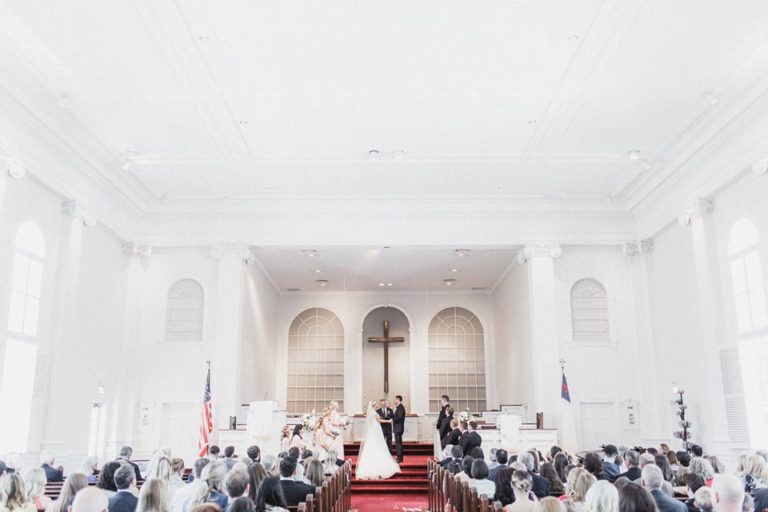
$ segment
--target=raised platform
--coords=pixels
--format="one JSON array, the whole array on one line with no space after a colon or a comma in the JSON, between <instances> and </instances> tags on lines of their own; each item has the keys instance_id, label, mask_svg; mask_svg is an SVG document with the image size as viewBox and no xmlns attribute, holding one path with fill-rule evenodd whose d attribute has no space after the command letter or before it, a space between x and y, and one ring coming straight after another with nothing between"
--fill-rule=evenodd
<instances>
[{"instance_id":1,"label":"raised platform","mask_svg":"<svg viewBox=\"0 0 768 512\"><path fill-rule=\"evenodd\" d=\"M362 493L371 494L383 493L426 494L428 490L428 484L427 461L433 456L433 448L431 444L412 442L403 442L403 449L404 461L400 466L402 472L386 480L357 480L354 475L360 447L360 443L345 443L345 458L352 461L352 491L353 495Z\"/></svg>"}]
</instances>

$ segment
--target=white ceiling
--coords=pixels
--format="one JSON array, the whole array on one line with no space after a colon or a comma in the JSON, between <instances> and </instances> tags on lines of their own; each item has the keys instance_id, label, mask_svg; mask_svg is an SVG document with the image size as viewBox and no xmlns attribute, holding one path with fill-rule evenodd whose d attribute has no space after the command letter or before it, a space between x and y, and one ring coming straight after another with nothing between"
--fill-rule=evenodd
<instances>
[{"instance_id":1,"label":"white ceiling","mask_svg":"<svg viewBox=\"0 0 768 512\"><path fill-rule=\"evenodd\" d=\"M570 0L528 2L492 1L471 5L457 1L346 1L300 2L236 0L221 3L204 0L42 1L6 0L5 41L50 94L50 103L62 103L51 121L78 124L80 136L106 150L94 162L107 180L130 189L143 208L193 208L195 203L273 197L406 197L619 198L632 180L662 168L677 140L694 124L710 122L711 98L725 103L743 94L746 83L733 80L750 67L750 57L765 44L768 1L756 0L742 2ZM380 150L382 161L369 161L370 149ZM38 97L32 107L44 111L50 106ZM642 159L628 160L627 151L639 149Z\"/></svg>"},{"instance_id":2,"label":"white ceiling","mask_svg":"<svg viewBox=\"0 0 768 512\"><path fill-rule=\"evenodd\" d=\"M518 248L513 247L499 248L471 248L468 256L458 256L455 250L469 248L429 247L374 247L317 247L307 248L285 247L253 248L252 253L271 278L275 286L282 291L362 291L379 290L383 292L420 291L465 291L489 292L515 258ZM444 283L444 279L455 279L454 283L449 286ZM328 281L324 287L319 284L318 280Z\"/></svg>"}]
</instances>

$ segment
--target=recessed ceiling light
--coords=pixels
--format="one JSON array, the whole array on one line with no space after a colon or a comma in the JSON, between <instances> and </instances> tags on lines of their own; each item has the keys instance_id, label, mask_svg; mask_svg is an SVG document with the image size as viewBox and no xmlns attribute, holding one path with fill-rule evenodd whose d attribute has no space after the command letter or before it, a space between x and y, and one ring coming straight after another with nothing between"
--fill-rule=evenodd
<instances>
[{"instance_id":1,"label":"recessed ceiling light","mask_svg":"<svg viewBox=\"0 0 768 512\"><path fill-rule=\"evenodd\" d=\"M387 287L392 287L393 285L393 283L387 283Z\"/></svg>"},{"instance_id":2,"label":"recessed ceiling light","mask_svg":"<svg viewBox=\"0 0 768 512\"><path fill-rule=\"evenodd\" d=\"M301 252L307 256L310 257L314 257L318 256L318 254L316 250L302 250Z\"/></svg>"},{"instance_id":3,"label":"recessed ceiling light","mask_svg":"<svg viewBox=\"0 0 768 512\"><path fill-rule=\"evenodd\" d=\"M324 287L328 285L328 280L320 279L322 280L316 280L316 282L319 286Z\"/></svg>"},{"instance_id":4,"label":"recessed ceiling light","mask_svg":"<svg viewBox=\"0 0 768 512\"><path fill-rule=\"evenodd\" d=\"M449 270L451 271L449 272L456 273L460 271L460 269L458 268L453 268Z\"/></svg>"},{"instance_id":5,"label":"recessed ceiling light","mask_svg":"<svg viewBox=\"0 0 768 512\"><path fill-rule=\"evenodd\" d=\"M321 269L317 268L318 269L313 269L312 272L315 273L321 273L322 271Z\"/></svg>"},{"instance_id":6,"label":"recessed ceiling light","mask_svg":"<svg viewBox=\"0 0 768 512\"><path fill-rule=\"evenodd\" d=\"M443 282L445 286L452 286L456 283L456 279L444 279Z\"/></svg>"},{"instance_id":7,"label":"recessed ceiling light","mask_svg":"<svg viewBox=\"0 0 768 512\"><path fill-rule=\"evenodd\" d=\"M456 256L461 257L466 257L470 255L471 254L471 250L467 249L456 249L455 252Z\"/></svg>"},{"instance_id":8,"label":"recessed ceiling light","mask_svg":"<svg viewBox=\"0 0 768 512\"><path fill-rule=\"evenodd\" d=\"M632 150L627 153L628 158L632 159L633 160L638 160L640 157L640 151L636 149L634 150Z\"/></svg>"},{"instance_id":9,"label":"recessed ceiling light","mask_svg":"<svg viewBox=\"0 0 768 512\"><path fill-rule=\"evenodd\" d=\"M385 287L386 285L386 283L382 282L378 283L378 286L381 287Z\"/></svg>"}]
</instances>

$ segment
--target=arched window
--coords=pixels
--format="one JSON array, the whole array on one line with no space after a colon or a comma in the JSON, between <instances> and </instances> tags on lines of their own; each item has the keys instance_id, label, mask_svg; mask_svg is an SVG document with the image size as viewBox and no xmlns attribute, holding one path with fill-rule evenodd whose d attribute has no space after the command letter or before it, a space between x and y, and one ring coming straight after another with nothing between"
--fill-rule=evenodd
<instances>
[{"instance_id":1,"label":"arched window","mask_svg":"<svg viewBox=\"0 0 768 512\"><path fill-rule=\"evenodd\" d=\"M610 341L607 294L605 288L598 280L587 278L576 282L571 289L570 297L571 301L572 331L574 341L601 342Z\"/></svg>"},{"instance_id":2,"label":"arched window","mask_svg":"<svg viewBox=\"0 0 768 512\"><path fill-rule=\"evenodd\" d=\"M429 394L430 410L434 412L439 410L440 395L448 394L457 412L468 408L471 412L481 412L486 408L485 356L484 351L484 332L481 322L471 311L456 306L440 311L430 323L428 336L429 350Z\"/></svg>"},{"instance_id":3,"label":"arched window","mask_svg":"<svg viewBox=\"0 0 768 512\"><path fill-rule=\"evenodd\" d=\"M287 409L289 413L300 414L314 410L321 411L331 400L337 400L342 411L344 406L344 330L339 318L331 311L320 308L313 308L300 313L294 320L289 328L288 351L288 372Z\"/></svg>"},{"instance_id":4,"label":"arched window","mask_svg":"<svg viewBox=\"0 0 768 512\"><path fill-rule=\"evenodd\" d=\"M169 290L167 302L166 327L165 341L181 342L202 341L203 333L204 291L200 283L193 279L182 279L175 282Z\"/></svg>"},{"instance_id":5,"label":"arched window","mask_svg":"<svg viewBox=\"0 0 768 512\"><path fill-rule=\"evenodd\" d=\"M731 229L728 244L728 251L732 282L737 327L738 331L742 335L768 326L768 315L766 311L765 290L761 267L759 248L760 236L754 224L746 218L741 218L735 222Z\"/></svg>"},{"instance_id":6,"label":"arched window","mask_svg":"<svg viewBox=\"0 0 768 512\"><path fill-rule=\"evenodd\" d=\"M28 448L33 404L35 403L35 381L37 377L41 384L38 389L44 388L47 381L47 365L38 366L38 326L45 253L45 241L39 226L34 221L26 221L19 226L14 242L11 294L8 319L8 337L5 342L0 390L0 410L12 412L5 421L0 422L0 452L20 450L25 452ZM37 370L42 370L39 376Z\"/></svg>"}]
</instances>

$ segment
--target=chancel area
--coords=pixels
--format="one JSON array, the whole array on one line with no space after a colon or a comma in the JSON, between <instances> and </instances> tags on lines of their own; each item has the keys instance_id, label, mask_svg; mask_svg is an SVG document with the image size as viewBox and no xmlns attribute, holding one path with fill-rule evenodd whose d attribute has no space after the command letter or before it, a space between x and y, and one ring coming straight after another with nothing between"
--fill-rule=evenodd
<instances>
[{"instance_id":1,"label":"chancel area","mask_svg":"<svg viewBox=\"0 0 768 512\"><path fill-rule=\"evenodd\" d=\"M125 0L0 1L0 508L70 512L194 512L273 510L498 510L522 499L512 512L589 510L619 512L610 505L583 505L592 475L601 494L625 503L634 488L601 484L624 476L662 512L675 509L654 492L683 504L702 486L684 476L699 464L706 486L768 504L765 451L768 447L768 135L768 6L765 2L621 1L454 2ZM129 490L122 506L102 500Z\"/></svg>"}]
</instances>

